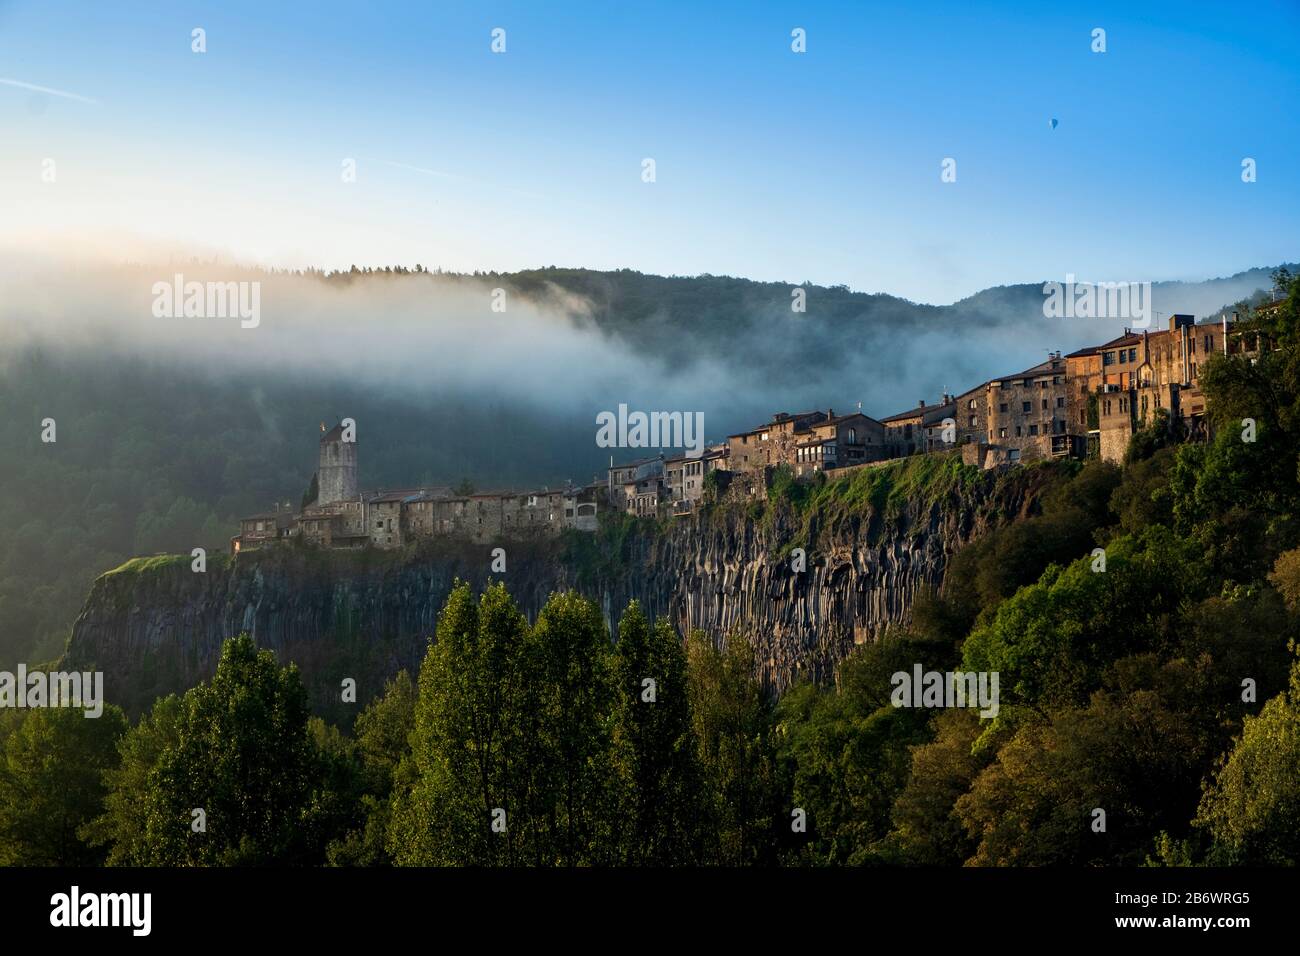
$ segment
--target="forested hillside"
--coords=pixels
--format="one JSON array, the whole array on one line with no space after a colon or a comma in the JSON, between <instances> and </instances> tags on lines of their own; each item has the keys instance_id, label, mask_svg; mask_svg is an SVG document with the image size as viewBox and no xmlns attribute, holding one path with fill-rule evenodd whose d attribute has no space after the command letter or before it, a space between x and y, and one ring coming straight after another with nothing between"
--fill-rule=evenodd
<instances>
[{"instance_id":1,"label":"forested hillside","mask_svg":"<svg viewBox=\"0 0 1300 956\"><path fill-rule=\"evenodd\" d=\"M244 636L228 641L212 681L159 701L133 728L115 708L96 721L64 708L4 713L0 789L0 862L151 864L317 863L352 864L849 864L1044 865L1295 864L1300 858L1300 335L1300 280L1290 280L1286 306L1253 321L1278 346L1257 361L1219 355L1205 362L1201 378L1218 429L1212 443L1164 447L1160 434L1138 434L1123 468L1093 462L1060 474L1039 515L995 530L958 554L942 592L917 602L913 622L850 654L831 684L802 684L773 703L757 687L752 646L737 636L723 646L649 622L637 605L625 609L614 642L597 607L574 594L555 594L531 625L502 586L454 589L417 675L399 674L346 733L310 717L300 676ZM890 675L917 666L999 672L1001 709L986 721L969 709L896 707ZM818 494L788 488L765 508L825 508ZM206 831L192 829L195 807L205 809Z\"/></svg>"}]
</instances>

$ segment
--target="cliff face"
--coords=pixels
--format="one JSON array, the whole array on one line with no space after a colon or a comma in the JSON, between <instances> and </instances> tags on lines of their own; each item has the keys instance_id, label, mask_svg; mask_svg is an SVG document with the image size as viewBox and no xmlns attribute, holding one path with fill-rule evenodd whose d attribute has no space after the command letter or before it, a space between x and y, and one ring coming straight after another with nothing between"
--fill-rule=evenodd
<instances>
[{"instance_id":1,"label":"cliff face","mask_svg":"<svg viewBox=\"0 0 1300 956\"><path fill-rule=\"evenodd\" d=\"M801 672L823 680L855 642L870 641L887 625L906 621L918 587L940 584L951 554L993 525L1033 510L1043 475L1033 468L999 476L986 475L937 497L906 499L887 509L869 504L810 516L787 505L715 508L660 525L628 523L612 534L507 543L507 573L490 574L491 547L441 539L409 553L342 553L283 547L210 562L206 573L193 573L188 558L139 560L98 578L74 627L64 666L104 671L107 698L136 713L161 694L183 691L213 673L224 638L243 631L301 669L316 711L340 719L354 714L357 706L340 704L341 680L355 677L361 704L401 667L416 672L443 604L457 576L478 587L502 577L525 613L533 619L552 591L572 587L599 602L611 624L630 600L637 598L653 617L666 616L680 631L701 628L718 639L742 630L757 643L762 680L779 693ZM806 570L797 571L793 546L806 549Z\"/></svg>"}]
</instances>

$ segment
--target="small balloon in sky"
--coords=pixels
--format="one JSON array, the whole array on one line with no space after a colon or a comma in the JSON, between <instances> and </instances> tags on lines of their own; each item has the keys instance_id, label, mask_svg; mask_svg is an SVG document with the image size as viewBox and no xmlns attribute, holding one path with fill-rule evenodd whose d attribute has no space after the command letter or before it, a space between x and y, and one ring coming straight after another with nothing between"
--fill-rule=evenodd
<instances>
[{"instance_id":1,"label":"small balloon in sky","mask_svg":"<svg viewBox=\"0 0 1300 956\"><path fill-rule=\"evenodd\" d=\"M1052 129L1056 128L1058 124L1057 118L1051 118L1049 122Z\"/></svg>"}]
</instances>

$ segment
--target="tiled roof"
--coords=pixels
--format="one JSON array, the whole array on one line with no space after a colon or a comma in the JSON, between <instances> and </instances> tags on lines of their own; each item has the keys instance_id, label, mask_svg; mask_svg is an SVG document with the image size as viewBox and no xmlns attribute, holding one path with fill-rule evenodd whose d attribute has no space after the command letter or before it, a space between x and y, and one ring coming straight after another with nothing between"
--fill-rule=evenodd
<instances>
[{"instance_id":1,"label":"tiled roof","mask_svg":"<svg viewBox=\"0 0 1300 956\"><path fill-rule=\"evenodd\" d=\"M996 377L993 381L1003 382L1016 379L1031 378L1050 373L1052 369L1050 361L1045 361L1021 372Z\"/></svg>"},{"instance_id":2,"label":"tiled roof","mask_svg":"<svg viewBox=\"0 0 1300 956\"><path fill-rule=\"evenodd\" d=\"M880 423L887 423L912 418L919 418L923 417L929 406L923 407L919 406L907 411L899 413L879 419Z\"/></svg>"},{"instance_id":3,"label":"tiled roof","mask_svg":"<svg viewBox=\"0 0 1300 956\"><path fill-rule=\"evenodd\" d=\"M872 418L872 417L860 412L855 412L844 415L840 415L819 424L832 424L837 425L854 419L861 418L870 422L875 421L879 424L878 420Z\"/></svg>"},{"instance_id":4,"label":"tiled roof","mask_svg":"<svg viewBox=\"0 0 1300 956\"><path fill-rule=\"evenodd\" d=\"M1066 358L1077 357L1084 357L1097 354L1106 349L1124 345L1137 344L1141 339L1141 334L1129 332L1119 336L1100 345L1088 347L1074 351L1065 356ZM1021 376L1009 376L1006 378L1013 378Z\"/></svg>"}]
</instances>

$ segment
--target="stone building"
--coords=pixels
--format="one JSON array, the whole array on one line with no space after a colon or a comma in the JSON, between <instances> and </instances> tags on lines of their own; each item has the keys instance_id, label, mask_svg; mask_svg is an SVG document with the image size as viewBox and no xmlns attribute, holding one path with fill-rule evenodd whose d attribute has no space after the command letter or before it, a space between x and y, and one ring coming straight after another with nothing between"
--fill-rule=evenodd
<instances>
[{"instance_id":1,"label":"stone building","mask_svg":"<svg viewBox=\"0 0 1300 956\"><path fill-rule=\"evenodd\" d=\"M1052 354L1046 361L1016 374L990 380L986 386L987 441L990 446L1019 450L1019 460L1050 456L1063 457L1080 453L1067 430L1067 399L1068 385L1067 364L1058 351Z\"/></svg>"},{"instance_id":2,"label":"stone building","mask_svg":"<svg viewBox=\"0 0 1300 956\"><path fill-rule=\"evenodd\" d=\"M729 470L749 476L762 474L765 469L784 463L792 464L796 461L798 444L812 435L812 426L826 421L830 416L821 410L793 414L785 412L776 413L770 422L755 429L728 436Z\"/></svg>"},{"instance_id":3,"label":"stone building","mask_svg":"<svg viewBox=\"0 0 1300 956\"><path fill-rule=\"evenodd\" d=\"M661 504L667 500L662 475L655 475L634 482L624 490L627 512L639 516L656 516Z\"/></svg>"},{"instance_id":4,"label":"stone building","mask_svg":"<svg viewBox=\"0 0 1300 956\"><path fill-rule=\"evenodd\" d=\"M1170 426L1182 437L1195 441L1210 438L1206 399L1199 386L1201 370L1208 359L1216 354L1257 354L1259 345L1253 338L1235 331L1236 317L1197 324L1192 315L1171 315L1168 328L1153 332L1129 333L1122 343L1112 342L1098 348L1102 379L1097 389L1097 441L1101 457L1113 461L1121 461L1133 432L1152 422L1160 409L1168 413ZM1128 369L1119 374L1120 356L1127 359Z\"/></svg>"},{"instance_id":5,"label":"stone building","mask_svg":"<svg viewBox=\"0 0 1300 956\"><path fill-rule=\"evenodd\" d=\"M455 497L446 486L388 490L335 497L357 483L356 443L344 440L341 425L321 436L318 479L319 498L295 516L289 510L241 518L239 534L230 540L233 554L284 539L298 538L307 544L334 549L361 548L397 549L423 538L449 534L485 543L507 538L558 533L566 528L595 532L597 525L597 512L605 490L599 485L527 492L497 492Z\"/></svg>"},{"instance_id":6,"label":"stone building","mask_svg":"<svg viewBox=\"0 0 1300 956\"><path fill-rule=\"evenodd\" d=\"M920 400L915 408L881 419L884 435L885 454L881 458L896 458L939 450L950 447L957 442L955 426L956 403L951 395L944 394L938 404L927 404L925 400ZM954 427L951 443L944 440L945 427Z\"/></svg>"},{"instance_id":7,"label":"stone building","mask_svg":"<svg viewBox=\"0 0 1300 956\"><path fill-rule=\"evenodd\" d=\"M1161 409L1169 415L1170 427L1189 440L1202 440L1209 437L1205 397L1198 384L1204 363L1215 354L1256 354L1259 344L1235 330L1237 317L1197 324L1191 315L1173 314L1166 329L1140 331L1124 330L1124 334L1103 344L1067 355L1070 372L1070 426L1087 437L1090 449L1109 461L1120 461L1134 432L1152 421Z\"/></svg>"},{"instance_id":8,"label":"stone building","mask_svg":"<svg viewBox=\"0 0 1300 956\"><path fill-rule=\"evenodd\" d=\"M580 488L571 488L566 491L564 501L566 525L580 531L593 532L598 529L598 505L605 492L604 487L598 483Z\"/></svg>"},{"instance_id":9,"label":"stone building","mask_svg":"<svg viewBox=\"0 0 1300 956\"><path fill-rule=\"evenodd\" d=\"M958 428L956 420L956 404L952 397L946 394L938 405L928 406L922 418L921 427L922 450L926 452L942 451L955 447L958 443Z\"/></svg>"},{"instance_id":10,"label":"stone building","mask_svg":"<svg viewBox=\"0 0 1300 956\"><path fill-rule=\"evenodd\" d=\"M809 425L803 438L794 443L794 462L788 462L799 476L881 460L886 457L885 428L881 422L859 412L838 416L830 408L825 419Z\"/></svg>"},{"instance_id":11,"label":"stone building","mask_svg":"<svg viewBox=\"0 0 1300 956\"><path fill-rule=\"evenodd\" d=\"M987 441L988 423L987 392L989 383L983 382L969 390L956 396L953 400L953 417L956 422L957 444L983 444Z\"/></svg>"},{"instance_id":12,"label":"stone building","mask_svg":"<svg viewBox=\"0 0 1300 956\"><path fill-rule=\"evenodd\" d=\"M298 521L289 510L281 511L267 512L246 517L240 520L240 533L232 539L232 551L251 550L296 536L299 532Z\"/></svg>"},{"instance_id":13,"label":"stone building","mask_svg":"<svg viewBox=\"0 0 1300 956\"><path fill-rule=\"evenodd\" d=\"M317 504L324 505L356 498L358 493L357 472L357 448L355 440L345 440L345 429L339 423L327 432L322 422L319 457Z\"/></svg>"},{"instance_id":14,"label":"stone building","mask_svg":"<svg viewBox=\"0 0 1300 956\"><path fill-rule=\"evenodd\" d=\"M394 491L376 494L367 498L365 502L368 521L367 531L372 545L378 548L399 548L404 544L403 507L408 498L414 500L420 493L413 491Z\"/></svg>"},{"instance_id":15,"label":"stone building","mask_svg":"<svg viewBox=\"0 0 1300 956\"><path fill-rule=\"evenodd\" d=\"M635 500L638 495L645 495L651 485L662 484L664 477L665 460L663 454L656 457L640 459L621 464L611 464L608 470L608 499L612 509L627 511L635 511Z\"/></svg>"},{"instance_id":16,"label":"stone building","mask_svg":"<svg viewBox=\"0 0 1300 956\"><path fill-rule=\"evenodd\" d=\"M703 455L693 458L684 454L664 461L664 491L666 500L674 513L688 512L703 498L705 479L712 472L727 470L729 462L729 446L726 442L706 447Z\"/></svg>"}]
</instances>

